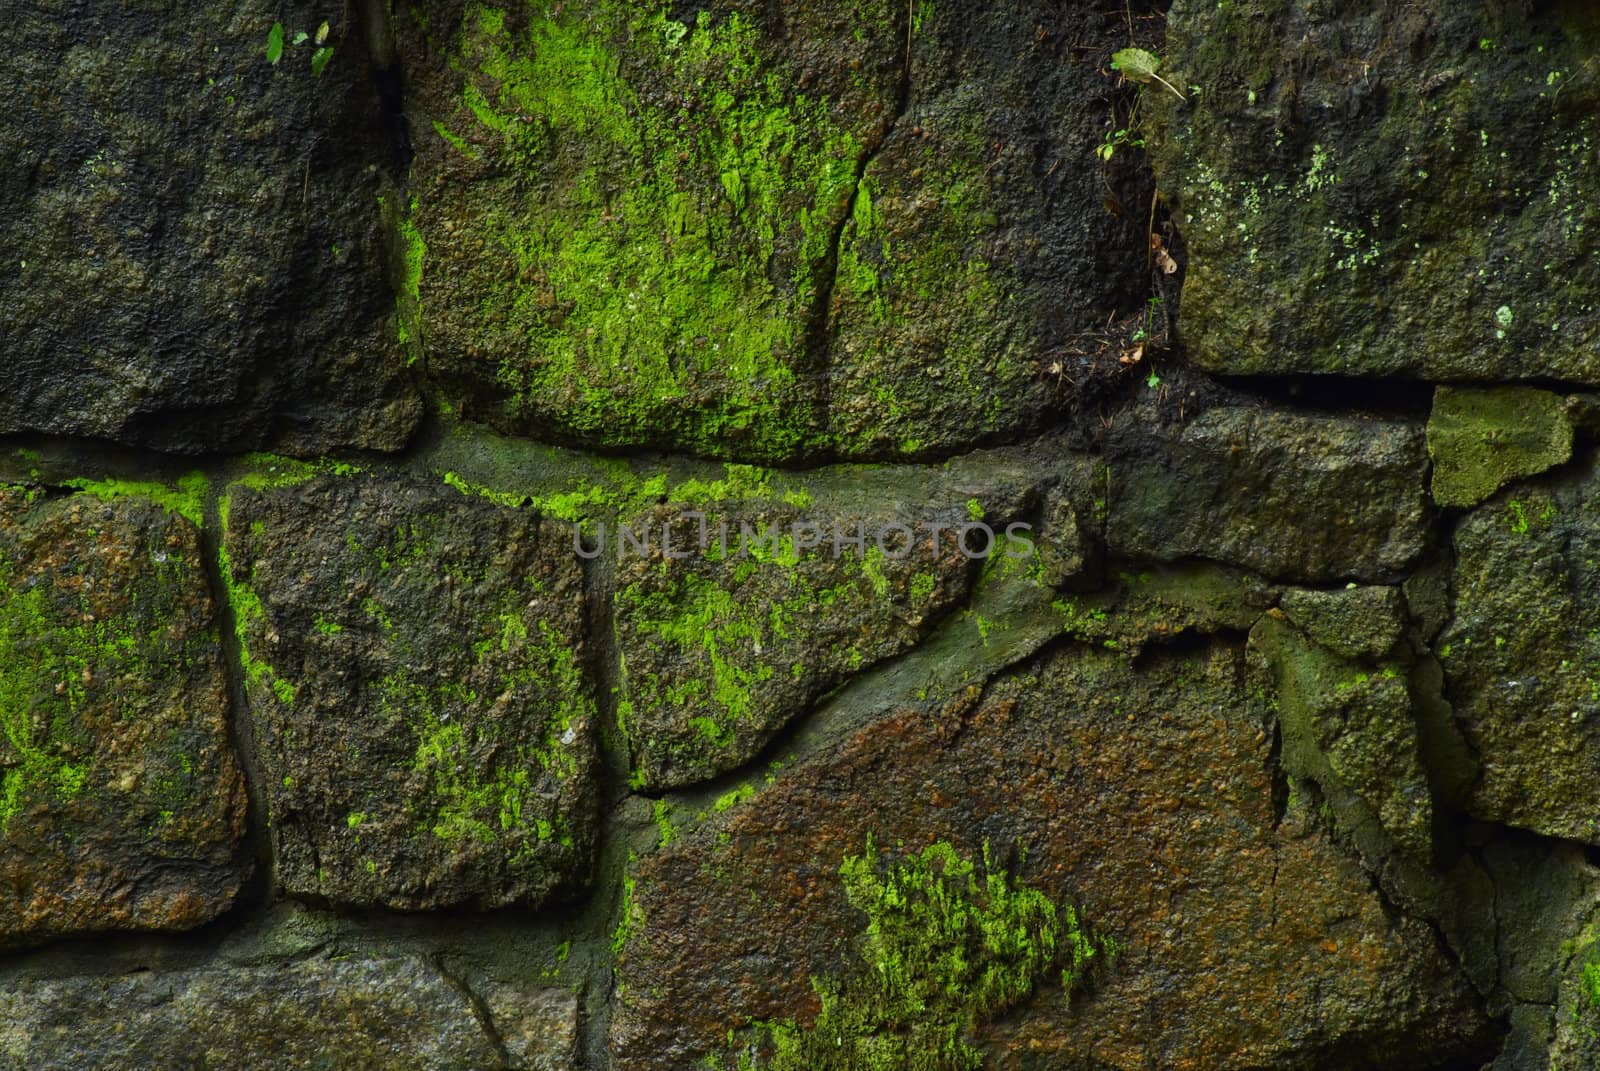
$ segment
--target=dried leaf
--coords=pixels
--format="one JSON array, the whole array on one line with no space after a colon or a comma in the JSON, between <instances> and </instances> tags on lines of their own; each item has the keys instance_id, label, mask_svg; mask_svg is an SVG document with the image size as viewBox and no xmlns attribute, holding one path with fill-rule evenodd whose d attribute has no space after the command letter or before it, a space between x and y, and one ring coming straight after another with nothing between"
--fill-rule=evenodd
<instances>
[{"instance_id":1,"label":"dried leaf","mask_svg":"<svg viewBox=\"0 0 1600 1071\"><path fill-rule=\"evenodd\" d=\"M1144 355L1144 344L1140 343L1130 350L1123 353L1119 359L1120 364L1124 366L1131 366L1140 362Z\"/></svg>"},{"instance_id":2,"label":"dried leaf","mask_svg":"<svg viewBox=\"0 0 1600 1071\"><path fill-rule=\"evenodd\" d=\"M1160 267L1164 274L1171 275L1178 271L1178 263L1169 255L1165 249L1155 249L1154 254L1155 263Z\"/></svg>"}]
</instances>

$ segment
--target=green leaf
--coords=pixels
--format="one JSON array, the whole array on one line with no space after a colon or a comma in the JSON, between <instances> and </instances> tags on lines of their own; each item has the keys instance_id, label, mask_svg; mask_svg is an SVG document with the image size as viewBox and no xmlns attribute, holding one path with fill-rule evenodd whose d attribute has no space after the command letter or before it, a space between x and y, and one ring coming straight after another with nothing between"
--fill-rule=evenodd
<instances>
[{"instance_id":1,"label":"green leaf","mask_svg":"<svg viewBox=\"0 0 1600 1071\"><path fill-rule=\"evenodd\" d=\"M1143 84L1147 84L1155 80L1155 73L1161 62L1157 56L1143 49L1129 47L1113 53L1111 66L1131 81Z\"/></svg>"},{"instance_id":2,"label":"green leaf","mask_svg":"<svg viewBox=\"0 0 1600 1071\"><path fill-rule=\"evenodd\" d=\"M314 76L320 76L327 64L331 59L335 49L329 47L320 47L312 56L311 65Z\"/></svg>"},{"instance_id":3,"label":"green leaf","mask_svg":"<svg viewBox=\"0 0 1600 1071\"><path fill-rule=\"evenodd\" d=\"M302 44L309 39L309 35L304 30L296 33L292 40L292 44L297 46Z\"/></svg>"},{"instance_id":4,"label":"green leaf","mask_svg":"<svg viewBox=\"0 0 1600 1071\"><path fill-rule=\"evenodd\" d=\"M269 32L265 52L268 63L274 65L278 63L283 51L283 28L281 22L275 22Z\"/></svg>"},{"instance_id":5,"label":"green leaf","mask_svg":"<svg viewBox=\"0 0 1600 1071\"><path fill-rule=\"evenodd\" d=\"M1186 99L1175 87L1156 73L1161 61L1156 55L1142 49L1132 47L1119 50L1112 55L1111 66L1130 81L1141 84L1158 83L1168 89L1181 101Z\"/></svg>"}]
</instances>

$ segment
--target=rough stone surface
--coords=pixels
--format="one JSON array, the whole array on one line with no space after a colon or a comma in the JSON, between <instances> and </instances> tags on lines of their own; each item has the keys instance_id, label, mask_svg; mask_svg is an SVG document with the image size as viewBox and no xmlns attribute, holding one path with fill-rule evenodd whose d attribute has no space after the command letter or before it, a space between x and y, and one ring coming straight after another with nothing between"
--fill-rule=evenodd
<instances>
[{"instance_id":1,"label":"rough stone surface","mask_svg":"<svg viewBox=\"0 0 1600 1071\"><path fill-rule=\"evenodd\" d=\"M1436 645L1457 717L1483 767L1472 793L1472 811L1476 816L1556 836L1600 843L1600 682L1595 666L1600 650L1600 578L1592 564L1600 557L1600 539L1591 521L1600 507L1600 474L1591 455L1567 475L1515 484L1464 517L1455 532L1454 616Z\"/></svg>"},{"instance_id":2,"label":"rough stone surface","mask_svg":"<svg viewBox=\"0 0 1600 1071\"><path fill-rule=\"evenodd\" d=\"M537 904L584 888L589 878L596 833L594 706L584 660L582 575L566 527L434 484L401 477L289 473L230 485L224 505L225 561L243 648L242 659L280 881L287 892L349 903L413 909L451 905Z\"/></svg>"},{"instance_id":3,"label":"rough stone surface","mask_svg":"<svg viewBox=\"0 0 1600 1071\"><path fill-rule=\"evenodd\" d=\"M1185 104L1164 93L1147 97L1159 128L1152 140L1158 180L1189 251L1180 332L1191 360L1205 369L1236 374L1340 373L1456 380L1551 378L1600 382L1600 311L1592 301L1600 272L1589 252L1589 234L1600 221L1594 141L1600 134L1600 86L1586 74L1600 31L1593 6L1576 0L1545 4L1439 5L1421 0L1333 5L1311 0L1175 0L1169 13L1163 74L1180 86L1197 86Z\"/></svg>"},{"instance_id":4,"label":"rough stone surface","mask_svg":"<svg viewBox=\"0 0 1600 1071\"><path fill-rule=\"evenodd\" d=\"M89 1066L106 1071L147 1071L154 1068L220 1067L269 1071L385 1071L400 1067L420 1071L567 1071L577 1068L568 1043L576 1030L576 1007L569 997L536 992L520 995L516 1003L548 1011L552 1045L548 1049L519 1037L504 1045L480 1023L471 994L421 958L359 955L268 966L212 966L159 973L141 972L118 977L47 980L0 990L0 1063L40 1071L75 1071ZM495 1004L490 1013L498 1030L503 1005Z\"/></svg>"},{"instance_id":5,"label":"rough stone surface","mask_svg":"<svg viewBox=\"0 0 1600 1071\"><path fill-rule=\"evenodd\" d=\"M248 868L236 854L245 819L244 786L228 737L228 705L215 612L201 563L198 531L178 515L133 498L107 502L90 495L44 498L41 492L0 484L0 946L113 929L182 930L207 922L230 907Z\"/></svg>"},{"instance_id":6,"label":"rough stone surface","mask_svg":"<svg viewBox=\"0 0 1600 1071\"><path fill-rule=\"evenodd\" d=\"M1314 416L1268 409L1231 406L1212 409L1183 424L1118 428L1111 443L1112 494L1106 540L1114 553L1166 562L1194 556L1237 565L1273 578L1318 583L1347 580L1392 581L1416 564L1429 540L1424 476L1427 465L1421 428L1401 421Z\"/></svg>"},{"instance_id":7,"label":"rough stone surface","mask_svg":"<svg viewBox=\"0 0 1600 1071\"><path fill-rule=\"evenodd\" d=\"M1332 590L1285 589L1279 603L1290 621L1321 646L1346 658L1380 658L1392 652L1402 637L1406 622L1406 605L1400 590L1392 587L1351 585L1347 588Z\"/></svg>"},{"instance_id":8,"label":"rough stone surface","mask_svg":"<svg viewBox=\"0 0 1600 1071\"><path fill-rule=\"evenodd\" d=\"M0 296L0 432L39 430L190 453L276 444L281 449L308 453L342 446L393 449L405 444L422 410L401 358L378 197L393 197L392 160L361 34L332 2L248 3L29 7L12 12L15 45L0 56L0 141L19 164L0 175L0 246L7 250ZM320 77L312 74L312 45L290 46L295 31L312 33L328 19L334 52ZM276 19L286 30L284 55L269 65L264 50Z\"/></svg>"},{"instance_id":9,"label":"rough stone surface","mask_svg":"<svg viewBox=\"0 0 1600 1071\"><path fill-rule=\"evenodd\" d=\"M845 902L839 867L874 838L882 851L903 854L941 840L968 858L987 855L1058 905L1079 905L1086 923L1120 948L1078 999L1064 1002L1057 978L1040 979L1032 999L1003 1018L980 1026L972 1041L995 1067L1395 1069L1444 1066L1485 1053L1487 1021L1428 926L1389 909L1356 864L1321 831L1311 809L1276 810L1268 710L1251 692L1237 645L1213 644L1142 655L1137 668L1120 654L1067 646L946 709L898 710L676 843L638 860L622 956L610 1047L621 1071L691 1067L707 1052L728 1060L728 1034L759 1020L809 1022L818 1010L813 982L860 969L856 948L867 920Z\"/></svg>"},{"instance_id":10,"label":"rough stone surface","mask_svg":"<svg viewBox=\"0 0 1600 1071\"><path fill-rule=\"evenodd\" d=\"M1090 163L1113 87L1091 56L1126 30L1092 4L926 4L818 0L783 5L724 0L687 8L663 0L430 6L426 20L399 20L416 118L415 198L401 232L410 249L409 299L432 373L468 415L517 433L605 447L652 446L755 461L948 453L1038 426L1056 400L1045 357L1069 340L1143 308L1147 290L1143 227L1104 210L1109 181Z\"/></svg>"},{"instance_id":11,"label":"rough stone surface","mask_svg":"<svg viewBox=\"0 0 1600 1071\"><path fill-rule=\"evenodd\" d=\"M936 512L923 505L914 513L824 514L779 501L712 507L707 511L708 552L699 550L700 521L668 506L634 519L629 528L671 533L668 547L657 539L649 555L625 554L617 564L614 624L622 670L622 722L633 756L636 784L652 789L685 785L739 767L756 756L776 732L849 676L910 646L931 629L941 612L964 599L979 563L962 555L958 526L974 520L959 500ZM865 532L865 549L844 542L835 555L834 533L851 538ZM722 552L722 525L728 530L726 556ZM879 547L878 535L900 525ZM948 529L934 537L932 524ZM972 551L983 541L975 532ZM803 549L814 538L822 545Z\"/></svg>"},{"instance_id":12,"label":"rough stone surface","mask_svg":"<svg viewBox=\"0 0 1600 1071\"><path fill-rule=\"evenodd\" d=\"M582 1065L579 1054L580 1036L579 1005L576 995L570 990L555 988L541 989L530 992L521 987L500 982L483 982L474 987L488 1014L497 1037L506 1054L510 1068L525 1068L529 1071L577 1071Z\"/></svg>"},{"instance_id":13,"label":"rough stone surface","mask_svg":"<svg viewBox=\"0 0 1600 1071\"><path fill-rule=\"evenodd\" d=\"M1354 794L1394 842L1419 860L1431 861L1433 808L1405 664L1396 662L1378 663L1342 657L1317 645L1276 615L1270 613L1254 627L1249 641L1271 664L1282 735L1284 769L1293 776L1311 778L1325 789L1338 786Z\"/></svg>"},{"instance_id":14,"label":"rough stone surface","mask_svg":"<svg viewBox=\"0 0 1600 1071\"><path fill-rule=\"evenodd\" d=\"M1440 387L1436 391L1427 431L1428 450L1433 463L1432 496L1441 506L1472 506L1482 502L1512 480L1538 474L1568 461L1572 455L1574 427L1565 398L1552 392L1520 387L1477 389Z\"/></svg>"}]
</instances>

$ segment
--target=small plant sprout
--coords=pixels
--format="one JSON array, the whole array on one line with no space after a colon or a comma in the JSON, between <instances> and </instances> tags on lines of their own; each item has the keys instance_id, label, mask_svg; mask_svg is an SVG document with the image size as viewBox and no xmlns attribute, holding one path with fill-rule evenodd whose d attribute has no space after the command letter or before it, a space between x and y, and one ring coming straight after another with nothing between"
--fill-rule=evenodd
<instances>
[{"instance_id":1,"label":"small plant sprout","mask_svg":"<svg viewBox=\"0 0 1600 1071\"><path fill-rule=\"evenodd\" d=\"M1186 102L1186 98L1172 85L1156 73L1161 61L1157 56L1143 49L1129 47L1113 53L1111 66L1130 81L1140 84L1158 83L1168 89L1181 101Z\"/></svg>"}]
</instances>

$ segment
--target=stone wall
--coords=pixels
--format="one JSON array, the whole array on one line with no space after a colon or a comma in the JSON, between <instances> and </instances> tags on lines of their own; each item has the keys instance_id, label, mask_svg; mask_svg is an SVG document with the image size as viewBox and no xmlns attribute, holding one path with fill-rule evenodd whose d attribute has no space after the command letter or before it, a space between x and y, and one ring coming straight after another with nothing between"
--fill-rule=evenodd
<instances>
[{"instance_id":1,"label":"stone wall","mask_svg":"<svg viewBox=\"0 0 1600 1071\"><path fill-rule=\"evenodd\" d=\"M1600 25L1586 5L1236 0L1108 5L1079 0L399 0L189 3L19 10L0 67L0 140L13 148L0 197L0 1067L884 1071L891 1069L1583 1069L1600 1057L1600 367L1594 358Z\"/></svg>"}]
</instances>

